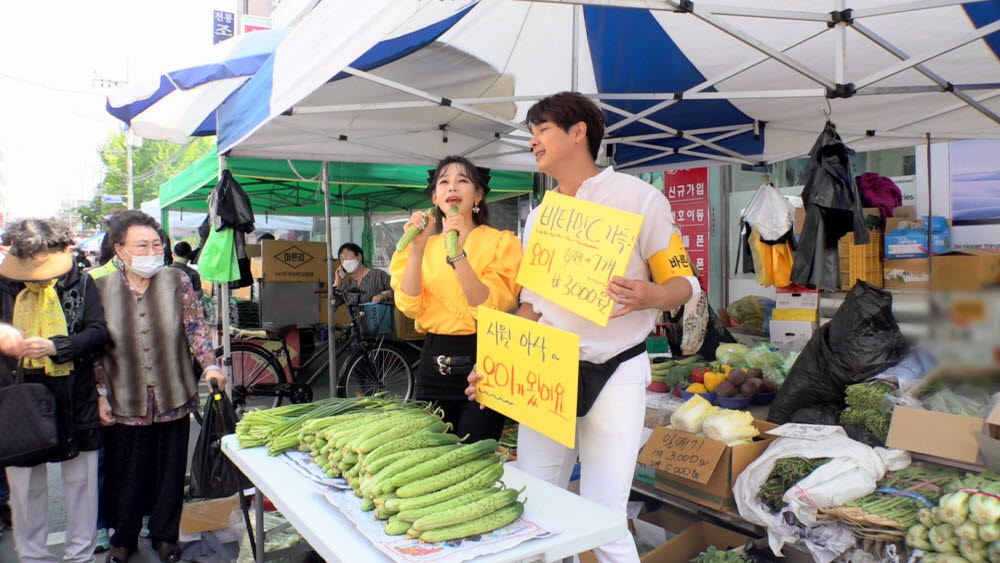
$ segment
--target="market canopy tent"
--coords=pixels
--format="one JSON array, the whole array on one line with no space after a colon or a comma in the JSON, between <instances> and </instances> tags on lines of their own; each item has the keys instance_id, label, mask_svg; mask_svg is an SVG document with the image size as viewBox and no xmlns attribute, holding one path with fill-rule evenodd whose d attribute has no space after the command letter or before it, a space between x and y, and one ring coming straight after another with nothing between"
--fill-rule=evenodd
<instances>
[{"instance_id":1,"label":"market canopy tent","mask_svg":"<svg viewBox=\"0 0 1000 563\"><path fill-rule=\"evenodd\" d=\"M534 170L523 120L528 107L540 97L563 90L577 90L598 100L609 121L607 144L618 169L642 171L712 162L759 164L783 160L806 153L829 114L853 149L866 150L923 144L927 139L1000 138L1000 62L997 57L1000 2L845 0L812 1L730 0L725 5L677 0L652 1L616 0L355 2L351 0L328 0L319 4L247 83L219 108L219 148L236 156L428 164L449 153L465 154L479 164L503 169Z\"/></svg>"},{"instance_id":2,"label":"market canopy tent","mask_svg":"<svg viewBox=\"0 0 1000 563\"><path fill-rule=\"evenodd\" d=\"M364 215L368 213L407 212L428 207L430 203L424 191L428 184L428 167L356 163L329 163L331 214L336 215ZM324 216L324 206L319 162L256 159L250 158L228 158L226 164L249 197L255 214ZM160 186L160 208L199 211L208 211L207 197L218 180L218 157L214 151ZM532 174L523 172L491 171L489 202L531 193L533 186Z\"/></svg>"}]
</instances>

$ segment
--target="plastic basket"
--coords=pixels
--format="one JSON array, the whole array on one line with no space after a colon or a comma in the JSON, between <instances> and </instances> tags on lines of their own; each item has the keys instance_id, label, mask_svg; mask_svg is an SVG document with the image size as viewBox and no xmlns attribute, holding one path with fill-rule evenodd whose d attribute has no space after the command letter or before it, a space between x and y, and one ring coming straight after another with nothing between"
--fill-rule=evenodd
<instances>
[{"instance_id":1,"label":"plastic basket","mask_svg":"<svg viewBox=\"0 0 1000 563\"><path fill-rule=\"evenodd\" d=\"M372 337L377 336L389 336L394 335L393 320L393 307L389 305L380 303L365 303L360 306L363 313L360 322L360 328L363 335Z\"/></svg>"},{"instance_id":2,"label":"plastic basket","mask_svg":"<svg viewBox=\"0 0 1000 563\"><path fill-rule=\"evenodd\" d=\"M879 288L884 287L884 246L883 242L884 234L881 230L870 230L869 235L869 243L864 245L855 245L853 232L846 234L839 240L840 270L840 276L841 288L846 291L852 288L859 279Z\"/></svg>"}]
</instances>

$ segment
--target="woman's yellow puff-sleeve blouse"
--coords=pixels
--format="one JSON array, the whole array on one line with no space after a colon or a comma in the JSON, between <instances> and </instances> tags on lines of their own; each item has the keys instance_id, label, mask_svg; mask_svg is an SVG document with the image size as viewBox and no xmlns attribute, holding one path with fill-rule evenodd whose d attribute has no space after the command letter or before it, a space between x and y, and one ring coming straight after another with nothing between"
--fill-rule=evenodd
<instances>
[{"instance_id":1,"label":"woman's yellow puff-sleeve blouse","mask_svg":"<svg viewBox=\"0 0 1000 563\"><path fill-rule=\"evenodd\" d=\"M443 235L435 235L429 238L424 251L421 269L421 294L414 296L405 294L400 287L411 246L393 255L390 267L391 283L397 308L407 316L416 320L418 330L445 335L467 335L476 333L477 307L470 306L462 289L456 272L446 261L446 248ZM469 264L480 280L489 290L489 298L479 306L507 312L515 308L520 288L515 281L522 254L521 245L514 233L480 225L470 232L464 246Z\"/></svg>"}]
</instances>

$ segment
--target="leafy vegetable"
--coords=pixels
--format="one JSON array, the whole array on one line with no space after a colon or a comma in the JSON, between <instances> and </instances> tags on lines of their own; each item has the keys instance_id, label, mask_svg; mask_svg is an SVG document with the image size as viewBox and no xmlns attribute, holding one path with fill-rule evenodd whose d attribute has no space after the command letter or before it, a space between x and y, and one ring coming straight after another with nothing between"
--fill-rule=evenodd
<instances>
[{"instance_id":1,"label":"leafy vegetable","mask_svg":"<svg viewBox=\"0 0 1000 563\"><path fill-rule=\"evenodd\" d=\"M752 559L740 553L729 550L723 550L719 549L714 546L709 546L707 550L690 560L690 563L746 563L752 561Z\"/></svg>"},{"instance_id":2,"label":"leafy vegetable","mask_svg":"<svg viewBox=\"0 0 1000 563\"><path fill-rule=\"evenodd\" d=\"M724 410L703 420L702 429L709 439L720 441L728 445L732 442L750 440L760 433L753 425L753 415L746 411Z\"/></svg>"},{"instance_id":3,"label":"leafy vegetable","mask_svg":"<svg viewBox=\"0 0 1000 563\"><path fill-rule=\"evenodd\" d=\"M829 458L808 459L797 457L783 458L777 460L771 474L758 491L757 498L776 513L787 505L782 498L787 490L809 475L817 468L828 462Z\"/></svg>"},{"instance_id":4,"label":"leafy vegetable","mask_svg":"<svg viewBox=\"0 0 1000 563\"><path fill-rule=\"evenodd\" d=\"M745 356L748 350L747 346L741 344L729 343L724 343L719 345L716 351L716 361L722 364L727 364L733 366L743 365Z\"/></svg>"},{"instance_id":5,"label":"leafy vegetable","mask_svg":"<svg viewBox=\"0 0 1000 563\"><path fill-rule=\"evenodd\" d=\"M671 414L670 421L672 426L676 429L694 434L701 432L702 428L702 424L705 419L716 411L709 401L699 395L695 395L686 401Z\"/></svg>"}]
</instances>

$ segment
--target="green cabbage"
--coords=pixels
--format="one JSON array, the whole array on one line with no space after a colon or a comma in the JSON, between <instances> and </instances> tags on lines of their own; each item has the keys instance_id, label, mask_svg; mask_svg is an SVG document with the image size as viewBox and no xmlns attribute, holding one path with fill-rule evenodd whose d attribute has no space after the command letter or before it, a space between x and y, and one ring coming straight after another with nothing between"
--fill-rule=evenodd
<instances>
[{"instance_id":1,"label":"green cabbage","mask_svg":"<svg viewBox=\"0 0 1000 563\"><path fill-rule=\"evenodd\" d=\"M719 345L716 351L716 361L722 364L727 364L734 368L744 366L744 358L748 350L747 346L741 344L729 343L724 343Z\"/></svg>"}]
</instances>

